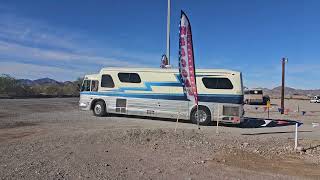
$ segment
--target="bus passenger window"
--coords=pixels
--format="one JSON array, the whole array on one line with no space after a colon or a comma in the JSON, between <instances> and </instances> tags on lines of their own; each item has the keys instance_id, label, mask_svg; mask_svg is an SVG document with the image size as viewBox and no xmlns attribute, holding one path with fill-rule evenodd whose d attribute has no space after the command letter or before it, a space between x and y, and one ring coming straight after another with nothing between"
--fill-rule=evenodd
<instances>
[{"instance_id":1,"label":"bus passenger window","mask_svg":"<svg viewBox=\"0 0 320 180\"><path fill-rule=\"evenodd\" d=\"M98 91L98 86L99 82L96 80L92 80L91 85L91 91Z\"/></svg>"},{"instance_id":2,"label":"bus passenger window","mask_svg":"<svg viewBox=\"0 0 320 180\"><path fill-rule=\"evenodd\" d=\"M229 79L227 78L206 78L206 77L202 79L204 86L209 89L233 89L233 85Z\"/></svg>"},{"instance_id":3,"label":"bus passenger window","mask_svg":"<svg viewBox=\"0 0 320 180\"><path fill-rule=\"evenodd\" d=\"M121 82L126 83L141 83L141 80L139 74L135 73L118 73L118 77Z\"/></svg>"},{"instance_id":4,"label":"bus passenger window","mask_svg":"<svg viewBox=\"0 0 320 180\"><path fill-rule=\"evenodd\" d=\"M109 75L104 74L103 76L102 74L101 83L101 87L112 88L114 88L115 87L114 82L111 76Z\"/></svg>"},{"instance_id":5,"label":"bus passenger window","mask_svg":"<svg viewBox=\"0 0 320 180\"><path fill-rule=\"evenodd\" d=\"M81 88L81 92L84 91L90 91L90 80L84 80L83 84Z\"/></svg>"}]
</instances>

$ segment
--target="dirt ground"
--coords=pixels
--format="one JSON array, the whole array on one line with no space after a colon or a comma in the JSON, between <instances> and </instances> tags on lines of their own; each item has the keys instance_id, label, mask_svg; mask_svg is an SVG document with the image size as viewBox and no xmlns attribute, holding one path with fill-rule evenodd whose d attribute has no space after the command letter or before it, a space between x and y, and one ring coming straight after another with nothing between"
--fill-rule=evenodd
<instances>
[{"instance_id":1,"label":"dirt ground","mask_svg":"<svg viewBox=\"0 0 320 180\"><path fill-rule=\"evenodd\" d=\"M77 108L78 98L50 99L0 99L0 179L189 179L315 179L320 179L320 127L313 127L311 123L320 123L320 104L311 104L307 101L291 100L286 100L286 106L289 110L288 115L280 115L277 111L279 100L271 100L272 108L270 114L270 118L278 120L288 119L293 120L299 120L304 123L299 129L299 145L302 149L298 152L294 150L294 126L265 127L261 128L246 125L238 126L206 126L198 130L197 126L185 121L176 124L175 120L164 119L112 116L98 118L93 116L91 112L81 111ZM249 105L245 107L247 117L266 118L267 114L262 106ZM245 123L250 124L251 119ZM302 111L307 111L303 116Z\"/></svg>"}]
</instances>

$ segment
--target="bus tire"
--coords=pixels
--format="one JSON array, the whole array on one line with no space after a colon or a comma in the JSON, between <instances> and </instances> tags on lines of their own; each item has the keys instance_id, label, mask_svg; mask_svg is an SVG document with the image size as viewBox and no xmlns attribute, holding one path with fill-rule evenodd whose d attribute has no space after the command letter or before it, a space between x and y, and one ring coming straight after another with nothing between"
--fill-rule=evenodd
<instances>
[{"instance_id":1,"label":"bus tire","mask_svg":"<svg viewBox=\"0 0 320 180\"><path fill-rule=\"evenodd\" d=\"M94 116L102 117L103 116L106 114L106 106L104 102L100 100L100 101L95 102L95 103L92 110L93 110L93 112Z\"/></svg>"},{"instance_id":2,"label":"bus tire","mask_svg":"<svg viewBox=\"0 0 320 180\"><path fill-rule=\"evenodd\" d=\"M204 126L210 125L211 121L211 115L210 111L207 107L203 106L199 106L198 108L199 114L199 125L206 125ZM190 118L192 122L192 123L196 124L198 123L197 116L197 109L196 107L192 110Z\"/></svg>"}]
</instances>

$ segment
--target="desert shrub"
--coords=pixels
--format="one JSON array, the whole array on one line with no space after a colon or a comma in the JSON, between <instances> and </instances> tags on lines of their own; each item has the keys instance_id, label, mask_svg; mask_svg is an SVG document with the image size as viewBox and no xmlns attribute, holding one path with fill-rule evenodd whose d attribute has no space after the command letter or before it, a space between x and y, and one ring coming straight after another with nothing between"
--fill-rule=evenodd
<instances>
[{"instance_id":1,"label":"desert shrub","mask_svg":"<svg viewBox=\"0 0 320 180\"><path fill-rule=\"evenodd\" d=\"M8 75L2 74L4 75L0 75L0 95L4 95L8 97L53 97L74 96L79 96L79 86L82 82L84 78L78 78L76 81L63 83L51 84L50 83L42 84L27 85L20 82L14 78Z\"/></svg>"},{"instance_id":2,"label":"desert shrub","mask_svg":"<svg viewBox=\"0 0 320 180\"><path fill-rule=\"evenodd\" d=\"M17 81L12 77L8 75L4 74L3 74L1 75L0 76L0 93L4 94L8 94L10 92L14 92L15 88L17 85Z\"/></svg>"},{"instance_id":3,"label":"desert shrub","mask_svg":"<svg viewBox=\"0 0 320 180\"><path fill-rule=\"evenodd\" d=\"M62 89L63 95L68 96L78 96L79 94L78 86L75 84L67 84L63 86Z\"/></svg>"},{"instance_id":4,"label":"desert shrub","mask_svg":"<svg viewBox=\"0 0 320 180\"><path fill-rule=\"evenodd\" d=\"M80 88L83 82L84 78L82 77L78 77L76 81L72 82L76 85L76 87L79 95Z\"/></svg>"}]
</instances>

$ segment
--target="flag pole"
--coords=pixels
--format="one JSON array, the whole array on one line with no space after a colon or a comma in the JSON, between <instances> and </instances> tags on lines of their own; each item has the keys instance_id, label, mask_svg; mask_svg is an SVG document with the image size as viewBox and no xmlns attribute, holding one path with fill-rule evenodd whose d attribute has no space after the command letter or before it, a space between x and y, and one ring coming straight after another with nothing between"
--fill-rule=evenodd
<instances>
[{"instance_id":1,"label":"flag pole","mask_svg":"<svg viewBox=\"0 0 320 180\"><path fill-rule=\"evenodd\" d=\"M199 104L196 105L197 111L197 123L198 129L200 129L199 122L199 113L198 109L199 111L198 105Z\"/></svg>"},{"instance_id":2,"label":"flag pole","mask_svg":"<svg viewBox=\"0 0 320 180\"><path fill-rule=\"evenodd\" d=\"M170 12L171 0L168 0L167 15L167 32L166 47L166 53L168 61L168 65L170 66Z\"/></svg>"}]
</instances>

